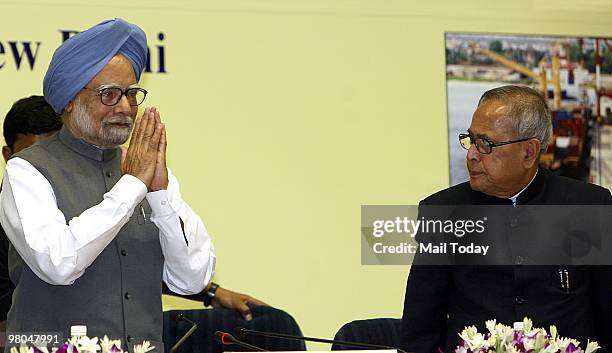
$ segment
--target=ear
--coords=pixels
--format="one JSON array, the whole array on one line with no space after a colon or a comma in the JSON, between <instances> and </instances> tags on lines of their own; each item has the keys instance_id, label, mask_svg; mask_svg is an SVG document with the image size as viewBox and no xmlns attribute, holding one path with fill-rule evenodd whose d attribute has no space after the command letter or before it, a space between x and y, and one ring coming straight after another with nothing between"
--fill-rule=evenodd
<instances>
[{"instance_id":1,"label":"ear","mask_svg":"<svg viewBox=\"0 0 612 353\"><path fill-rule=\"evenodd\" d=\"M73 108L73 101L70 101L66 106L64 109L65 112L71 113L71 112Z\"/></svg>"},{"instance_id":2,"label":"ear","mask_svg":"<svg viewBox=\"0 0 612 353\"><path fill-rule=\"evenodd\" d=\"M535 164L537 164L539 160L541 144L538 139L534 138L526 141L526 146L524 152L524 164L526 168L531 168Z\"/></svg>"},{"instance_id":3,"label":"ear","mask_svg":"<svg viewBox=\"0 0 612 353\"><path fill-rule=\"evenodd\" d=\"M13 153L11 148L10 147L5 145L2 149L2 153L5 161L6 163L10 157L11 157Z\"/></svg>"}]
</instances>

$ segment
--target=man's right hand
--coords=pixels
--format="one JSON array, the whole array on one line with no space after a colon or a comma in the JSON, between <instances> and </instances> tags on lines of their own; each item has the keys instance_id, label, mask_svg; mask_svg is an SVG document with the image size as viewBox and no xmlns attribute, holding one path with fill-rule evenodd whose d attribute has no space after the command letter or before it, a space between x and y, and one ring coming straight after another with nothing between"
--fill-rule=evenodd
<instances>
[{"instance_id":1,"label":"man's right hand","mask_svg":"<svg viewBox=\"0 0 612 353\"><path fill-rule=\"evenodd\" d=\"M136 119L134 128L129 145L122 161L122 174L129 174L138 178L149 188L155 172L159 145L163 127L158 114L154 113L158 110L154 107L146 108L141 117Z\"/></svg>"},{"instance_id":2,"label":"man's right hand","mask_svg":"<svg viewBox=\"0 0 612 353\"><path fill-rule=\"evenodd\" d=\"M250 321L253 317L249 305L267 306L269 305L259 300L248 295L231 291L221 287L218 287L215 297L212 299L211 304L213 308L223 308L236 310L242 315L245 320Z\"/></svg>"}]
</instances>

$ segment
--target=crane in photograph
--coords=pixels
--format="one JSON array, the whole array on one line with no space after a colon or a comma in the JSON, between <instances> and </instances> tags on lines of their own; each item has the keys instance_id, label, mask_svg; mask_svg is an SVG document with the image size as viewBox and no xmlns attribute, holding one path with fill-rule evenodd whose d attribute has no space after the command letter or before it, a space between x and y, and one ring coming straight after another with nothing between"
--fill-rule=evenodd
<instances>
[{"instance_id":1,"label":"crane in photograph","mask_svg":"<svg viewBox=\"0 0 612 353\"><path fill-rule=\"evenodd\" d=\"M545 70L535 71L488 49L482 47L475 43L473 43L469 46L478 53L482 54L499 63L507 67L533 79L538 82L541 91L547 98L548 81ZM560 109L561 105L560 60L558 53L555 53L552 58L552 80L554 96L554 109Z\"/></svg>"}]
</instances>

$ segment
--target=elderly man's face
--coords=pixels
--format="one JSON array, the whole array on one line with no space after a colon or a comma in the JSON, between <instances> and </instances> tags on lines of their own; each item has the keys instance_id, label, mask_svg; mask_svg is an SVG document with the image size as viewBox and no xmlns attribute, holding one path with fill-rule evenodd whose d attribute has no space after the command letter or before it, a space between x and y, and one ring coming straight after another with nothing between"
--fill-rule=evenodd
<instances>
[{"instance_id":1,"label":"elderly man's face","mask_svg":"<svg viewBox=\"0 0 612 353\"><path fill-rule=\"evenodd\" d=\"M110 87L118 87L124 90L130 87L137 87L137 83L131 63L122 55L117 55L87 84L87 88L80 92L76 99L66 107L66 111L70 113L69 126L85 141L100 147L113 147L123 144L129 137L138 108L137 106L130 106L126 97L122 96L119 102L113 106L102 105L98 89Z\"/></svg>"},{"instance_id":2,"label":"elderly man's face","mask_svg":"<svg viewBox=\"0 0 612 353\"><path fill-rule=\"evenodd\" d=\"M470 176L470 185L472 189L497 197L511 197L520 191L524 186L527 170L530 166L525 163L525 142L511 144L494 147L490 154L483 154L477 151L476 147L473 143L467 154L467 165ZM507 105L499 101L487 101L479 106L474 113L469 131L473 136L486 138L493 142L500 142L518 139L512 123L512 118L506 114L509 110Z\"/></svg>"}]
</instances>

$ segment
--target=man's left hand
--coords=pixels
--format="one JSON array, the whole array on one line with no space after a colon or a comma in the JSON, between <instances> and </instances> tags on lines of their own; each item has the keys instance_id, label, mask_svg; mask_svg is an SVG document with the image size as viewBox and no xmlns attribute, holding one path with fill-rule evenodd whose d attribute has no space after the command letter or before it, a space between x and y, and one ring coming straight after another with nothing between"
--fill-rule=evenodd
<instances>
[{"instance_id":1,"label":"man's left hand","mask_svg":"<svg viewBox=\"0 0 612 353\"><path fill-rule=\"evenodd\" d=\"M157 158L155 170L150 186L150 191L152 192L162 190L166 190L168 185L168 174L166 160L166 151L167 143L165 126L166 125L162 124L162 128L160 140L158 147ZM155 115L155 121L161 122L160 114L156 107L152 107L150 113Z\"/></svg>"},{"instance_id":2,"label":"man's left hand","mask_svg":"<svg viewBox=\"0 0 612 353\"><path fill-rule=\"evenodd\" d=\"M269 306L266 303L247 295L230 291L221 287L219 287L215 293L215 297L212 299L211 304L214 308L223 308L236 310L248 321L252 320L252 314L248 304Z\"/></svg>"}]
</instances>

